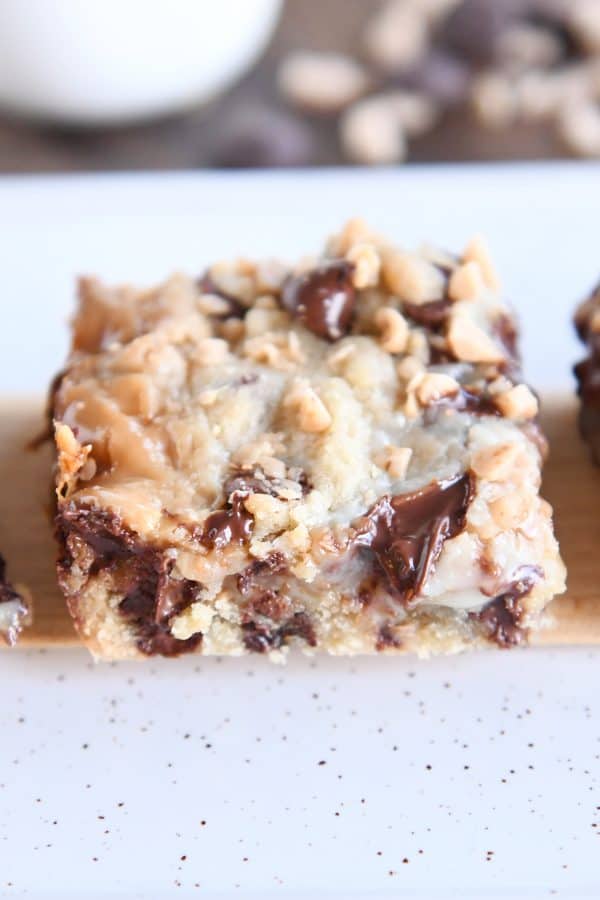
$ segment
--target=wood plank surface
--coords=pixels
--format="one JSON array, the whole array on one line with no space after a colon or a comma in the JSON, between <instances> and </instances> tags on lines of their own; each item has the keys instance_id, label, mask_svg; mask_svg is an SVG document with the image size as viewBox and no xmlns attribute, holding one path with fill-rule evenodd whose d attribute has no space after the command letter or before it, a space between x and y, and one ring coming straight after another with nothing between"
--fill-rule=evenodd
<instances>
[{"instance_id":1,"label":"wood plank surface","mask_svg":"<svg viewBox=\"0 0 600 900\"><path fill-rule=\"evenodd\" d=\"M0 399L0 549L7 559L11 579L26 584L32 593L35 606L34 624L22 635L21 646L75 646L78 641L57 586L54 569L55 552L50 515L50 475L52 455L48 444L33 452L26 446L43 428L43 398L13 396ZM553 602L551 609L553 625L533 636L532 643L550 645L600 645L600 471L593 466L577 432L575 399L566 394L546 396L543 400L543 427L550 441L551 453L545 470L543 492L555 509L555 526L569 574L567 593Z\"/></svg>"}]
</instances>

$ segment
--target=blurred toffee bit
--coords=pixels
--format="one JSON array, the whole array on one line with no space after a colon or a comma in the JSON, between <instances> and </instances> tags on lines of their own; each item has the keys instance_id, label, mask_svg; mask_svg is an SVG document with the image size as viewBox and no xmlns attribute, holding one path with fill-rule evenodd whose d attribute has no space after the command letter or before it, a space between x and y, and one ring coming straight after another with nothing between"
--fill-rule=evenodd
<instances>
[{"instance_id":1,"label":"blurred toffee bit","mask_svg":"<svg viewBox=\"0 0 600 900\"><path fill-rule=\"evenodd\" d=\"M363 33L360 61L349 55L296 51L281 62L277 86L287 102L305 112L339 117L339 140L346 157L361 164L387 164L402 161L407 155L410 139L434 130L440 118L458 107L469 109L477 123L488 128L509 128L520 122L547 125L574 154L600 157L600 0L389 0L374 11Z\"/></svg>"},{"instance_id":2,"label":"blurred toffee bit","mask_svg":"<svg viewBox=\"0 0 600 900\"><path fill-rule=\"evenodd\" d=\"M11 645L15 644L24 625L28 624L30 620L30 602L25 596L26 592L22 588L16 589L8 581L6 577L6 568L4 559L0 555L0 639Z\"/></svg>"}]
</instances>

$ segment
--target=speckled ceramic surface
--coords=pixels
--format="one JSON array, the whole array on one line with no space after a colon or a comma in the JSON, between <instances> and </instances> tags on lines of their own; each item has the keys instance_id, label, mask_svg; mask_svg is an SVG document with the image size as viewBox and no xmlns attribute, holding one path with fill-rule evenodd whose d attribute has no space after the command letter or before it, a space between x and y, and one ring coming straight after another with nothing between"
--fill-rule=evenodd
<instances>
[{"instance_id":1,"label":"speckled ceramic surface","mask_svg":"<svg viewBox=\"0 0 600 900\"><path fill-rule=\"evenodd\" d=\"M600 818L598 700L599 650L495 652L425 663L407 659L334 660L294 658L286 668L272 667L264 659L152 661L139 665L94 666L82 651L20 651L0 654L0 896L103 898L216 897L371 898L596 897L600 892ZM0 390L40 390L64 355L72 276L79 270L149 282L173 268L198 268L215 256L294 253L312 247L350 213L360 212L407 243L428 239L456 247L474 230L486 232L524 324L528 378L544 388L569 386L568 366L578 352L567 323L571 306L592 284L600 268L595 223L600 197L600 169L593 166L409 170L399 173L164 177L0 182L0 264L3 275Z\"/></svg>"}]
</instances>

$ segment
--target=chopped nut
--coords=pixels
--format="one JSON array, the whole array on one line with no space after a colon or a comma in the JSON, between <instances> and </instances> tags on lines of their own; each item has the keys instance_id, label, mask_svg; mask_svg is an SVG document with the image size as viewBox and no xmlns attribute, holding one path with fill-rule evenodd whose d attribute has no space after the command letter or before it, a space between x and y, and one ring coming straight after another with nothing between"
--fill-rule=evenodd
<instances>
[{"instance_id":1,"label":"chopped nut","mask_svg":"<svg viewBox=\"0 0 600 900\"><path fill-rule=\"evenodd\" d=\"M388 95L390 106L390 114L394 116L408 137L416 137L424 135L432 129L438 118L438 108L435 102L424 93L406 90L394 92Z\"/></svg>"},{"instance_id":2,"label":"chopped nut","mask_svg":"<svg viewBox=\"0 0 600 900\"><path fill-rule=\"evenodd\" d=\"M427 338L423 331L413 329L410 333L406 348L406 352L420 361L424 365L428 363L430 354L429 343Z\"/></svg>"},{"instance_id":3,"label":"chopped nut","mask_svg":"<svg viewBox=\"0 0 600 900\"><path fill-rule=\"evenodd\" d=\"M374 64L387 71L394 72L412 67L423 57L426 51L428 40L427 20L421 9L416 5L396 0L386 4L368 23L364 38L366 49L369 57Z\"/></svg>"},{"instance_id":4,"label":"chopped nut","mask_svg":"<svg viewBox=\"0 0 600 900\"><path fill-rule=\"evenodd\" d=\"M405 349L409 333L408 325L403 315L397 310L390 307L383 307L377 311L375 318L375 323L381 333L380 340L380 346L386 351L390 353L401 353Z\"/></svg>"},{"instance_id":5,"label":"chopped nut","mask_svg":"<svg viewBox=\"0 0 600 900\"><path fill-rule=\"evenodd\" d=\"M369 165L385 165L400 162L406 157L406 138L397 117L391 114L389 103L379 97L373 97L358 102L345 111L340 122L340 139L345 152L349 159L356 162Z\"/></svg>"},{"instance_id":6,"label":"chopped nut","mask_svg":"<svg viewBox=\"0 0 600 900\"><path fill-rule=\"evenodd\" d=\"M196 350L196 360L202 366L210 366L222 362L228 351L228 345L225 340L217 338L205 338L198 342Z\"/></svg>"},{"instance_id":7,"label":"chopped nut","mask_svg":"<svg viewBox=\"0 0 600 900\"><path fill-rule=\"evenodd\" d=\"M245 328L243 320L236 318L228 318L220 325L220 332L223 338L232 343L236 342L244 336L245 332Z\"/></svg>"},{"instance_id":8,"label":"chopped nut","mask_svg":"<svg viewBox=\"0 0 600 900\"><path fill-rule=\"evenodd\" d=\"M286 467L284 462L276 457L268 456L261 456L257 461L258 464L268 478L277 479L284 479L286 475Z\"/></svg>"},{"instance_id":9,"label":"chopped nut","mask_svg":"<svg viewBox=\"0 0 600 900\"><path fill-rule=\"evenodd\" d=\"M389 250L382 255L382 273L384 282L390 291L398 296L401 300L416 304L422 304L439 299L445 295L446 279L443 273L428 261L417 255L397 250Z\"/></svg>"},{"instance_id":10,"label":"chopped nut","mask_svg":"<svg viewBox=\"0 0 600 900\"><path fill-rule=\"evenodd\" d=\"M409 355L400 360L397 364L396 369L398 376L408 383L415 375L424 373L424 365L422 361L415 356Z\"/></svg>"},{"instance_id":11,"label":"chopped nut","mask_svg":"<svg viewBox=\"0 0 600 900\"><path fill-rule=\"evenodd\" d=\"M256 288L254 276L255 270L255 264L246 260L240 259L233 262L225 261L214 263L209 270L209 275L218 290L226 295L232 296L245 305L250 305L256 295Z\"/></svg>"},{"instance_id":12,"label":"chopped nut","mask_svg":"<svg viewBox=\"0 0 600 900\"><path fill-rule=\"evenodd\" d=\"M600 7L597 0L577 0L566 5L568 17L568 24L573 30L589 52L593 54L600 52Z\"/></svg>"},{"instance_id":13,"label":"chopped nut","mask_svg":"<svg viewBox=\"0 0 600 900\"><path fill-rule=\"evenodd\" d=\"M355 288L360 290L369 287L378 285L381 263L379 254L375 246L371 243L360 243L353 245L347 253L345 258L355 266L352 272L352 282Z\"/></svg>"},{"instance_id":14,"label":"chopped nut","mask_svg":"<svg viewBox=\"0 0 600 900\"><path fill-rule=\"evenodd\" d=\"M464 315L452 315L447 335L447 342L452 352L458 360L469 362L477 362L486 363L501 362L504 358L504 354L488 334L481 328Z\"/></svg>"},{"instance_id":15,"label":"chopped nut","mask_svg":"<svg viewBox=\"0 0 600 900\"><path fill-rule=\"evenodd\" d=\"M311 542L309 532L307 528L304 524L299 524L293 529L287 532L287 539L292 549L299 553L307 553L310 549Z\"/></svg>"},{"instance_id":16,"label":"chopped nut","mask_svg":"<svg viewBox=\"0 0 600 900\"><path fill-rule=\"evenodd\" d=\"M204 293L199 296L197 303L198 309L204 314L210 316L220 316L227 315L231 310L231 303L226 299L217 295L208 293Z\"/></svg>"},{"instance_id":17,"label":"chopped nut","mask_svg":"<svg viewBox=\"0 0 600 900\"><path fill-rule=\"evenodd\" d=\"M468 244L463 253L462 257L463 263L473 262L477 263L480 269L484 281L489 288L497 293L500 289L500 283L492 261L488 246L484 239L480 236L475 236Z\"/></svg>"},{"instance_id":18,"label":"chopped nut","mask_svg":"<svg viewBox=\"0 0 600 900\"><path fill-rule=\"evenodd\" d=\"M263 294L257 297L253 305L253 309L262 309L277 310L279 309L278 304L274 296L267 294ZM252 311L246 315L250 316Z\"/></svg>"},{"instance_id":19,"label":"chopped nut","mask_svg":"<svg viewBox=\"0 0 600 900\"><path fill-rule=\"evenodd\" d=\"M513 387L507 391L496 396L495 401L496 405L504 416L511 419L527 419L534 418L538 412L538 403L537 399L530 389L524 384L520 384Z\"/></svg>"},{"instance_id":20,"label":"chopped nut","mask_svg":"<svg viewBox=\"0 0 600 900\"><path fill-rule=\"evenodd\" d=\"M483 74L476 79L472 89L472 101L475 112L480 121L486 126L492 128L504 128L513 123L517 115L517 98L514 84L508 76L494 72Z\"/></svg>"},{"instance_id":21,"label":"chopped nut","mask_svg":"<svg viewBox=\"0 0 600 900\"><path fill-rule=\"evenodd\" d=\"M381 468L385 469L392 478L397 479L401 479L405 477L413 452L411 448L405 447L399 447L388 445L376 455L376 462Z\"/></svg>"},{"instance_id":22,"label":"chopped nut","mask_svg":"<svg viewBox=\"0 0 600 900\"><path fill-rule=\"evenodd\" d=\"M318 394L310 387L306 381L298 379L284 400L284 405L295 409L298 417L298 424L301 430L311 433L316 433L324 431L330 427L332 420L331 416Z\"/></svg>"},{"instance_id":23,"label":"chopped nut","mask_svg":"<svg viewBox=\"0 0 600 900\"><path fill-rule=\"evenodd\" d=\"M95 473L95 462L88 459L92 451L92 444L81 445L78 441L70 427L63 423L55 422L54 427L56 445L58 450L58 465L60 476L57 486L57 494L59 499L63 499L69 495L76 486L78 479L87 463L94 463L93 468L88 464L86 475L91 478Z\"/></svg>"},{"instance_id":24,"label":"chopped nut","mask_svg":"<svg viewBox=\"0 0 600 900\"><path fill-rule=\"evenodd\" d=\"M238 465L245 467L252 467L257 465L259 461L267 457L273 457L277 454L284 451L284 446L281 440L281 436L275 433L266 432L258 439L245 444L238 448L232 456L232 461Z\"/></svg>"},{"instance_id":25,"label":"chopped nut","mask_svg":"<svg viewBox=\"0 0 600 900\"><path fill-rule=\"evenodd\" d=\"M330 237L327 243L327 249L329 254L334 257L345 256L350 252L355 245L364 244L379 244L377 237L364 220L358 217L354 217L347 221L341 231L337 234Z\"/></svg>"},{"instance_id":26,"label":"chopped nut","mask_svg":"<svg viewBox=\"0 0 600 900\"><path fill-rule=\"evenodd\" d=\"M198 401L201 406L205 407L209 407L213 406L216 402L218 398L219 394L219 389L206 389L198 394Z\"/></svg>"},{"instance_id":27,"label":"chopped nut","mask_svg":"<svg viewBox=\"0 0 600 900\"><path fill-rule=\"evenodd\" d=\"M596 103L585 101L572 105L568 105L561 113L558 124L560 134L570 149L580 156L593 158L600 157L600 111Z\"/></svg>"},{"instance_id":28,"label":"chopped nut","mask_svg":"<svg viewBox=\"0 0 600 900\"><path fill-rule=\"evenodd\" d=\"M503 530L510 530L516 528L527 518L530 502L528 498L520 493L515 491L505 495L489 503L489 509L495 523Z\"/></svg>"},{"instance_id":29,"label":"chopped nut","mask_svg":"<svg viewBox=\"0 0 600 900\"><path fill-rule=\"evenodd\" d=\"M249 338L263 336L268 332L280 330L278 329L289 327L289 316L283 309L271 307L267 308L259 306L253 306L248 312L244 318L244 322L246 334Z\"/></svg>"},{"instance_id":30,"label":"chopped nut","mask_svg":"<svg viewBox=\"0 0 600 900\"><path fill-rule=\"evenodd\" d=\"M440 373L427 373L420 379L416 389L416 395L418 400L423 406L427 406L438 401L443 397L456 395L460 389L459 383L453 378L447 375Z\"/></svg>"},{"instance_id":31,"label":"chopped nut","mask_svg":"<svg viewBox=\"0 0 600 900\"><path fill-rule=\"evenodd\" d=\"M356 99L367 90L370 80L364 68L352 58L338 53L324 52L299 51L291 54L285 58L278 72L278 83L279 89L288 101L298 106L319 112L337 112Z\"/></svg>"},{"instance_id":32,"label":"chopped nut","mask_svg":"<svg viewBox=\"0 0 600 900\"><path fill-rule=\"evenodd\" d=\"M263 335L250 338L244 342L243 351L244 355L256 362L265 364L282 371L293 370L296 366L304 361L304 356L302 352L299 340L295 332L282 333L276 334L267 332Z\"/></svg>"},{"instance_id":33,"label":"chopped nut","mask_svg":"<svg viewBox=\"0 0 600 900\"><path fill-rule=\"evenodd\" d=\"M486 289L486 284L480 266L476 261L472 260L457 267L453 272L450 277L448 285L448 296L453 300L475 300L482 296Z\"/></svg>"},{"instance_id":34,"label":"chopped nut","mask_svg":"<svg viewBox=\"0 0 600 900\"><path fill-rule=\"evenodd\" d=\"M514 444L503 444L482 448L477 451L472 458L471 465L472 470L480 477L490 481L497 481L502 482L507 480L514 469L521 454L520 448Z\"/></svg>"},{"instance_id":35,"label":"chopped nut","mask_svg":"<svg viewBox=\"0 0 600 900\"><path fill-rule=\"evenodd\" d=\"M343 363L351 356L355 353L355 348L350 342L337 348L329 354L327 361L329 367L335 371Z\"/></svg>"}]
</instances>

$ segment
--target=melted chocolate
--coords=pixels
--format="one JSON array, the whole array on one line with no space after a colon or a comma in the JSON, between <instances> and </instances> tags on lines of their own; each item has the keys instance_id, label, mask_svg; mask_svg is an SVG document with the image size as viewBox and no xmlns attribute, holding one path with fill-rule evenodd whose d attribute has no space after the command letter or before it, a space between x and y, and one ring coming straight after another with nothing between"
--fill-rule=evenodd
<instances>
[{"instance_id":1,"label":"melted chocolate","mask_svg":"<svg viewBox=\"0 0 600 900\"><path fill-rule=\"evenodd\" d=\"M199 541L211 550L220 550L232 543L243 544L248 540L252 532L253 524L253 516L244 508L244 501L251 493L260 493L274 495L273 487L267 480L239 471L226 480L224 484L224 494L228 498L226 507L210 514L205 521L199 536Z\"/></svg>"},{"instance_id":2,"label":"melted chocolate","mask_svg":"<svg viewBox=\"0 0 600 900\"><path fill-rule=\"evenodd\" d=\"M394 648L398 649L402 646L402 642L395 633L390 623L386 622L380 627L378 632L375 646L377 651L381 651L390 648Z\"/></svg>"},{"instance_id":3,"label":"melted chocolate","mask_svg":"<svg viewBox=\"0 0 600 900\"><path fill-rule=\"evenodd\" d=\"M414 322L430 330L438 331L445 322L453 303L447 298L431 301L423 304L403 303L403 312Z\"/></svg>"},{"instance_id":4,"label":"melted chocolate","mask_svg":"<svg viewBox=\"0 0 600 900\"><path fill-rule=\"evenodd\" d=\"M424 419L428 425L435 416L438 410L447 409L470 413L474 415L489 415L500 416L501 414L494 401L493 397L485 391L476 391L461 387L456 394L442 397L427 408L425 412Z\"/></svg>"},{"instance_id":5,"label":"melted chocolate","mask_svg":"<svg viewBox=\"0 0 600 900\"><path fill-rule=\"evenodd\" d=\"M237 576L237 586L240 593L245 597L249 596L257 589L263 589L263 579L271 579L273 575L283 573L287 568L287 564L284 555L280 552L273 552L264 559L256 559Z\"/></svg>"},{"instance_id":6,"label":"melted chocolate","mask_svg":"<svg viewBox=\"0 0 600 900\"><path fill-rule=\"evenodd\" d=\"M517 579L509 585L480 612L470 614L470 618L478 620L483 627L484 632L488 639L494 641L500 648L507 648L515 646L525 641L527 637L527 630L521 625L524 610L520 600L528 594L543 575L542 569L535 566L524 566L519 571Z\"/></svg>"},{"instance_id":7,"label":"melted chocolate","mask_svg":"<svg viewBox=\"0 0 600 900\"><path fill-rule=\"evenodd\" d=\"M417 595L440 554L445 540L456 536L463 530L467 511L473 492L473 477L468 473L440 482L433 482L421 489L410 494L381 497L368 513L354 540L355 545L372 558L375 565L385 579L391 594L407 607Z\"/></svg>"},{"instance_id":8,"label":"melted chocolate","mask_svg":"<svg viewBox=\"0 0 600 900\"><path fill-rule=\"evenodd\" d=\"M298 612L277 629L272 629L254 622L249 622L242 625L243 637L246 648L252 652L262 653L279 648L285 645L291 637L298 637L305 640L313 648L317 643L315 631L306 613Z\"/></svg>"},{"instance_id":9,"label":"melted chocolate","mask_svg":"<svg viewBox=\"0 0 600 900\"><path fill-rule=\"evenodd\" d=\"M350 328L354 309L356 293L351 279L353 265L343 260L336 260L324 264L302 275L289 277L285 282L282 289L281 302L284 308L303 323L305 327L319 337L331 341L335 341L347 334Z\"/></svg>"},{"instance_id":10,"label":"melted chocolate","mask_svg":"<svg viewBox=\"0 0 600 900\"><path fill-rule=\"evenodd\" d=\"M173 617L191 604L199 596L200 586L195 582L171 577L172 562L161 549L143 543L136 534L125 526L119 517L105 511L77 507L73 504L64 504L56 517L56 530L61 551L57 566L59 583L66 588L66 580L77 555L77 565L81 567L87 564L87 576L91 577L106 569L111 569L118 589L125 595L119 606L120 611L136 630L138 650L146 654L172 656L191 651L200 645L203 634L197 633L185 640L179 640L170 633L170 625ZM77 617L76 601L70 600L71 611Z\"/></svg>"},{"instance_id":11,"label":"melted chocolate","mask_svg":"<svg viewBox=\"0 0 600 900\"><path fill-rule=\"evenodd\" d=\"M253 526L253 516L245 509L243 501L253 492L273 494L267 482L254 476L240 472L230 477L224 484L224 494L228 498L226 507L210 514L205 521L199 536L200 542L210 549L220 550L232 543L242 544L248 540L251 534Z\"/></svg>"}]
</instances>

